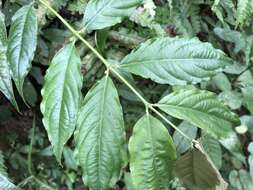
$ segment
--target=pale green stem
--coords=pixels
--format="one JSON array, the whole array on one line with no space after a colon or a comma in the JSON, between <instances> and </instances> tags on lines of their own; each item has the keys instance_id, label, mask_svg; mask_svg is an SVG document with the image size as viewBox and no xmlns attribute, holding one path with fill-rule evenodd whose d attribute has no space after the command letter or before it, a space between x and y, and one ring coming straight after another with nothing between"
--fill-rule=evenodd
<instances>
[{"instance_id":1,"label":"pale green stem","mask_svg":"<svg viewBox=\"0 0 253 190\"><path fill-rule=\"evenodd\" d=\"M188 140L192 142L194 140L189 137L182 131L177 127L163 115L151 105L149 106L150 110L151 110L155 113L162 119L167 123L173 128L176 130L183 136Z\"/></svg>"},{"instance_id":2,"label":"pale green stem","mask_svg":"<svg viewBox=\"0 0 253 190\"><path fill-rule=\"evenodd\" d=\"M71 25L69 25L67 21L52 8L47 2L43 0L38 0L43 4L60 20L61 20L64 25L78 38L96 55L105 65L108 68L124 83L132 90L145 105L148 105L148 102L132 87L130 83L121 76L114 68L110 66L110 64L95 48L90 45L88 41L87 41L81 36L79 32L74 29Z\"/></svg>"},{"instance_id":3,"label":"pale green stem","mask_svg":"<svg viewBox=\"0 0 253 190\"><path fill-rule=\"evenodd\" d=\"M77 31L60 15L44 0L38 0L49 9L70 31L79 39L96 55L105 65L105 66L121 80L143 103L145 106L149 108L160 117L167 123L170 125L181 134L190 141L195 141L189 137L179 129L171 122L165 117L157 110L147 101L145 99L127 80L122 77L118 71L113 68L110 64L95 48L90 45L88 41L87 41L82 37L78 31Z\"/></svg>"}]
</instances>

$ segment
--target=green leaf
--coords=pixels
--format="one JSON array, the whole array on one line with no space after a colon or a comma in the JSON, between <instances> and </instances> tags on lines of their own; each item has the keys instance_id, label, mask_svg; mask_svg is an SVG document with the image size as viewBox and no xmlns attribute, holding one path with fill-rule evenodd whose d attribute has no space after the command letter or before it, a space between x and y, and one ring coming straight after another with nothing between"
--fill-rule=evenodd
<instances>
[{"instance_id":1,"label":"green leaf","mask_svg":"<svg viewBox=\"0 0 253 190\"><path fill-rule=\"evenodd\" d=\"M95 40L96 46L99 52L103 55L105 52L107 43L108 35L108 30L106 29L102 30L100 30L95 33Z\"/></svg>"},{"instance_id":2,"label":"green leaf","mask_svg":"<svg viewBox=\"0 0 253 190\"><path fill-rule=\"evenodd\" d=\"M244 52L246 64L249 64L250 59L249 61L250 56L251 48L252 43L251 36L247 36L245 32L240 32L228 29L229 28L221 28L217 27L214 29L214 33L220 38L228 42L230 42L234 43L234 53L236 53L236 54L240 51Z\"/></svg>"},{"instance_id":3,"label":"green leaf","mask_svg":"<svg viewBox=\"0 0 253 190\"><path fill-rule=\"evenodd\" d=\"M211 136L209 135L203 135L201 139L201 144L202 144L205 151L208 155L217 168L218 169L220 169L222 165L222 152L221 147L218 141Z\"/></svg>"},{"instance_id":4,"label":"green leaf","mask_svg":"<svg viewBox=\"0 0 253 190\"><path fill-rule=\"evenodd\" d=\"M219 141L223 147L224 147L234 156L239 160L244 163L245 163L245 157L243 153L241 145L240 140L236 134L235 132L230 132L228 136L219 140Z\"/></svg>"},{"instance_id":5,"label":"green leaf","mask_svg":"<svg viewBox=\"0 0 253 190\"><path fill-rule=\"evenodd\" d=\"M250 142L247 149L248 149L248 151L250 154L248 157L249 171L251 176L253 176L253 142Z\"/></svg>"},{"instance_id":6,"label":"green leaf","mask_svg":"<svg viewBox=\"0 0 253 190\"><path fill-rule=\"evenodd\" d=\"M75 170L75 172L78 168L77 163L75 160L73 151L68 147L65 147L63 150L63 154L66 167L69 169Z\"/></svg>"},{"instance_id":7,"label":"green leaf","mask_svg":"<svg viewBox=\"0 0 253 190\"><path fill-rule=\"evenodd\" d=\"M235 53L237 53L245 48L246 48L247 44L247 36L243 33L225 28L216 27L214 30L214 33L220 38L228 42L231 42L235 44L235 48L234 49Z\"/></svg>"},{"instance_id":8,"label":"green leaf","mask_svg":"<svg viewBox=\"0 0 253 190\"><path fill-rule=\"evenodd\" d=\"M190 148L190 144L189 139L186 139L182 134L177 131L175 131L173 135L173 140L176 147L178 153L183 153L189 149ZM188 137L192 139L195 139L197 135L197 128L188 122L184 121L177 127L184 133L187 134Z\"/></svg>"},{"instance_id":9,"label":"green leaf","mask_svg":"<svg viewBox=\"0 0 253 190\"><path fill-rule=\"evenodd\" d=\"M207 189L214 188L224 182L223 181L223 180L218 170L217 170L212 162L199 144L195 144L193 148L189 151L176 162L176 175L182 180L184 184L190 187L196 187L202 189Z\"/></svg>"},{"instance_id":10,"label":"green leaf","mask_svg":"<svg viewBox=\"0 0 253 190\"><path fill-rule=\"evenodd\" d=\"M249 134L250 132L251 138L253 134L253 115L244 115L240 117L241 123L241 125L245 126L248 130ZM252 145L252 150L253 150L253 146ZM252 152L253 155L253 151Z\"/></svg>"},{"instance_id":11,"label":"green leaf","mask_svg":"<svg viewBox=\"0 0 253 190\"><path fill-rule=\"evenodd\" d=\"M248 162L249 166L250 175L253 176L253 156L251 153L248 158Z\"/></svg>"},{"instance_id":12,"label":"green leaf","mask_svg":"<svg viewBox=\"0 0 253 190\"><path fill-rule=\"evenodd\" d=\"M138 121L134 127L133 134L131 138L129 143L130 161L130 167L133 183L136 189L154 190L155 189L163 190L167 189L166 186L172 178L172 173L176 157L176 151L172 139L169 134L167 129L165 127L160 121L148 114L147 114Z\"/></svg>"},{"instance_id":13,"label":"green leaf","mask_svg":"<svg viewBox=\"0 0 253 190\"><path fill-rule=\"evenodd\" d=\"M84 182L91 190L107 190L113 187L119 178L121 173L121 169L126 166L126 157L125 136L123 115L117 91L111 79L107 76L106 76L94 85L85 98L83 104L79 113L75 135L77 158L84 172L83 176Z\"/></svg>"},{"instance_id":14,"label":"green leaf","mask_svg":"<svg viewBox=\"0 0 253 190\"><path fill-rule=\"evenodd\" d=\"M9 99L12 104L18 109L18 107L14 96L11 78L10 67L8 62L6 52L7 54L7 35L5 25L4 15L0 12L0 91L5 95L7 99Z\"/></svg>"},{"instance_id":15,"label":"green leaf","mask_svg":"<svg viewBox=\"0 0 253 190\"><path fill-rule=\"evenodd\" d=\"M127 172L125 172L124 175L124 180L125 186L123 190L135 190L134 186L133 185L131 174Z\"/></svg>"},{"instance_id":16,"label":"green leaf","mask_svg":"<svg viewBox=\"0 0 253 190\"><path fill-rule=\"evenodd\" d=\"M212 81L216 87L222 91L230 91L232 90L232 86L227 76L223 73L221 73L217 74L217 75L213 77Z\"/></svg>"},{"instance_id":17,"label":"green leaf","mask_svg":"<svg viewBox=\"0 0 253 190\"><path fill-rule=\"evenodd\" d=\"M41 111L43 115L43 123L47 131L49 139L53 147L54 154L55 154L58 161L60 162L63 149L64 145L71 136L74 131L76 123L79 107L81 100L82 77L81 70L81 62L80 58L75 49L74 43L71 43L62 48L55 56L52 61L45 77L45 84L42 90L42 95L43 99L41 105Z\"/></svg>"},{"instance_id":18,"label":"green leaf","mask_svg":"<svg viewBox=\"0 0 253 190\"><path fill-rule=\"evenodd\" d=\"M237 27L239 25L243 26L248 20L251 15L252 15L253 11L253 5L252 7L253 3L252 0L238 0L237 8L236 13L236 23Z\"/></svg>"},{"instance_id":19,"label":"green leaf","mask_svg":"<svg viewBox=\"0 0 253 190\"><path fill-rule=\"evenodd\" d=\"M6 165L5 167L4 160L4 156L1 150L0 151L0 175L7 176L8 175L7 172Z\"/></svg>"},{"instance_id":20,"label":"green leaf","mask_svg":"<svg viewBox=\"0 0 253 190\"><path fill-rule=\"evenodd\" d=\"M237 80L242 87L253 86L253 76L251 71L249 70L247 70L241 74L238 78Z\"/></svg>"},{"instance_id":21,"label":"green leaf","mask_svg":"<svg viewBox=\"0 0 253 190\"><path fill-rule=\"evenodd\" d=\"M183 119L205 130L209 133L215 137L219 137L226 136L231 131L231 127L232 123L240 123L239 118L233 113L224 105L216 98L215 94L208 91L195 89L191 90L182 90L176 91L163 98L157 105L159 108L168 114L180 119Z\"/></svg>"},{"instance_id":22,"label":"green leaf","mask_svg":"<svg viewBox=\"0 0 253 190\"><path fill-rule=\"evenodd\" d=\"M253 91L253 84L252 86L248 86L243 88L241 88L243 96L243 102L247 108L249 110L252 115L253 113L253 99L252 95Z\"/></svg>"},{"instance_id":23,"label":"green leaf","mask_svg":"<svg viewBox=\"0 0 253 190\"><path fill-rule=\"evenodd\" d=\"M32 4L25 6L18 10L12 18L12 22L9 35L9 40L7 53L12 73L12 76L15 83L18 91L25 102L23 92L23 86L24 80L28 73L31 67L31 63L36 49L37 41L37 19L35 10Z\"/></svg>"},{"instance_id":24,"label":"green leaf","mask_svg":"<svg viewBox=\"0 0 253 190\"><path fill-rule=\"evenodd\" d=\"M218 97L223 103L233 110L239 109L240 108L242 104L243 98L241 94L242 93L236 92L238 91L234 91L230 90L232 91L225 91L219 94Z\"/></svg>"},{"instance_id":25,"label":"green leaf","mask_svg":"<svg viewBox=\"0 0 253 190\"><path fill-rule=\"evenodd\" d=\"M230 172L229 179L230 183L232 187L236 188L236 190L248 190L253 189L253 180L252 176L248 175L250 174L244 170L236 171L234 170Z\"/></svg>"},{"instance_id":26,"label":"green leaf","mask_svg":"<svg viewBox=\"0 0 253 190\"><path fill-rule=\"evenodd\" d=\"M249 111L253 114L253 100L252 96L253 90L253 76L251 71L249 70L247 70L239 76L237 81L238 81L241 88L241 90L243 97L243 103Z\"/></svg>"},{"instance_id":27,"label":"green leaf","mask_svg":"<svg viewBox=\"0 0 253 190\"><path fill-rule=\"evenodd\" d=\"M142 0L90 0L88 4L85 11L84 18L83 23L84 21L85 29L88 30L94 30L101 29L112 26L116 24L121 22L125 17L129 17L136 7L141 4Z\"/></svg>"},{"instance_id":28,"label":"green leaf","mask_svg":"<svg viewBox=\"0 0 253 190\"><path fill-rule=\"evenodd\" d=\"M198 83L204 80L207 80L221 71L226 66L232 62L223 52L212 47L212 45L208 43L204 43L195 38L192 39L176 38L165 37L167 38L160 38L149 40L141 45L139 48L128 55L122 60L120 68L133 73L134 74L139 75L145 78L149 78L158 83L176 85L185 85L188 83Z\"/></svg>"},{"instance_id":29,"label":"green leaf","mask_svg":"<svg viewBox=\"0 0 253 190\"><path fill-rule=\"evenodd\" d=\"M4 14L0 11L0 44L4 46L8 45L7 44L7 35L5 23L5 18Z\"/></svg>"},{"instance_id":30,"label":"green leaf","mask_svg":"<svg viewBox=\"0 0 253 190\"><path fill-rule=\"evenodd\" d=\"M0 189L5 190L18 190L18 188L13 184L9 181L9 179L4 176L0 174Z\"/></svg>"},{"instance_id":31,"label":"green leaf","mask_svg":"<svg viewBox=\"0 0 253 190\"><path fill-rule=\"evenodd\" d=\"M220 4L221 0L214 0L213 4L211 8L212 10L216 15L221 22L224 23L224 20L221 7L220 8Z\"/></svg>"}]
</instances>

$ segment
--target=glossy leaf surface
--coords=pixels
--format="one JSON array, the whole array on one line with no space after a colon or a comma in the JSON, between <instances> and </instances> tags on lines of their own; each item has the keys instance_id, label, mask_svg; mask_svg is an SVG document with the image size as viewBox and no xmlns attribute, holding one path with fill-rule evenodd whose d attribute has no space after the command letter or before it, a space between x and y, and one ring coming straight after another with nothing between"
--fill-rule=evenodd
<instances>
[{"instance_id":1,"label":"glossy leaf surface","mask_svg":"<svg viewBox=\"0 0 253 190\"><path fill-rule=\"evenodd\" d=\"M195 38L191 39L175 38L165 37L167 38L160 38L149 40L142 44L139 48L128 55L122 60L121 68L134 74L139 75L145 78L148 78L158 83L176 85L185 85L188 83L198 83L204 80L207 80L222 70L226 66L233 62L221 51L212 47L212 45L208 43L204 43Z\"/></svg>"},{"instance_id":2,"label":"glossy leaf surface","mask_svg":"<svg viewBox=\"0 0 253 190\"><path fill-rule=\"evenodd\" d=\"M7 44L7 33L5 23L5 18L4 14L0 11L0 44L3 44L1 45L6 46Z\"/></svg>"},{"instance_id":3,"label":"glossy leaf surface","mask_svg":"<svg viewBox=\"0 0 253 190\"><path fill-rule=\"evenodd\" d=\"M54 154L59 162L60 162L63 149L64 145L71 136L74 131L76 123L78 110L80 105L81 99L82 76L81 73L81 61L79 56L76 51L74 44L73 43L67 45L60 50L55 56L52 61L45 77L45 83L41 93L43 98L41 105L41 111L43 115L43 123L47 131L49 139L53 147Z\"/></svg>"},{"instance_id":4,"label":"glossy leaf surface","mask_svg":"<svg viewBox=\"0 0 253 190\"><path fill-rule=\"evenodd\" d=\"M12 73L12 76L15 83L18 91L24 100L23 89L23 84L26 76L31 68L31 63L36 49L37 41L37 18L35 10L32 4L24 6L18 10L12 18L11 28L10 29L8 41L8 49L7 53Z\"/></svg>"},{"instance_id":5,"label":"glossy leaf surface","mask_svg":"<svg viewBox=\"0 0 253 190\"><path fill-rule=\"evenodd\" d=\"M18 190L18 189L14 184L10 182L8 178L0 174L0 189L5 190Z\"/></svg>"},{"instance_id":6,"label":"glossy leaf surface","mask_svg":"<svg viewBox=\"0 0 253 190\"><path fill-rule=\"evenodd\" d=\"M83 170L83 175L84 183L92 190L107 190L113 187L119 178L121 173L121 169L126 165L126 157L125 136L123 116L121 107L117 91L112 81L108 76L106 76L94 85L88 93L85 98L78 117L77 125L77 129L75 133L76 148L78 161Z\"/></svg>"},{"instance_id":7,"label":"glossy leaf surface","mask_svg":"<svg viewBox=\"0 0 253 190\"><path fill-rule=\"evenodd\" d=\"M165 127L160 121L148 114L144 116L138 121L134 127L134 131L129 143L130 159L130 167L132 178L133 183L136 189L154 190L158 189L163 190L167 189L166 186L171 179L175 161L176 157L176 151L172 139L169 134L167 129Z\"/></svg>"},{"instance_id":8,"label":"glossy leaf surface","mask_svg":"<svg viewBox=\"0 0 253 190\"><path fill-rule=\"evenodd\" d=\"M208 155L212 161L215 165L217 169L220 169L222 165L222 152L221 147L218 141L214 138L209 135L203 135L201 139L201 144L202 144L205 151Z\"/></svg>"},{"instance_id":9,"label":"glossy leaf surface","mask_svg":"<svg viewBox=\"0 0 253 190\"><path fill-rule=\"evenodd\" d=\"M13 105L17 108L17 106L13 91L10 68L7 58L7 34L6 30L5 23L4 15L0 12L0 90L6 97L6 98L10 100Z\"/></svg>"},{"instance_id":10,"label":"glossy leaf surface","mask_svg":"<svg viewBox=\"0 0 253 190\"><path fill-rule=\"evenodd\" d=\"M131 15L131 14L137 6L138 5L143 1L141 0L90 0L88 4L85 11L84 17L84 21L85 29L89 30L93 30L102 29L116 24L121 22L124 17L127 17Z\"/></svg>"},{"instance_id":11,"label":"glossy leaf surface","mask_svg":"<svg viewBox=\"0 0 253 190\"><path fill-rule=\"evenodd\" d=\"M252 0L238 0L237 8L236 13L236 23L237 25L241 25L241 26L245 24L248 20L252 14L253 12L252 7L253 9L253 4Z\"/></svg>"},{"instance_id":12,"label":"glossy leaf surface","mask_svg":"<svg viewBox=\"0 0 253 190\"><path fill-rule=\"evenodd\" d=\"M159 101L158 106L161 110L174 117L185 120L205 130L209 133L215 137L220 137L228 135L229 132L231 132L231 126L234 122L236 124L240 123L239 118L233 113L221 102L216 98L215 94L207 91L194 89L192 90L181 90L174 92L163 98Z\"/></svg>"},{"instance_id":13,"label":"glossy leaf surface","mask_svg":"<svg viewBox=\"0 0 253 190\"><path fill-rule=\"evenodd\" d=\"M248 190L253 189L253 179L251 175L244 170L242 169L238 171L234 170L230 172L229 179L230 183L232 187L238 190Z\"/></svg>"}]
</instances>

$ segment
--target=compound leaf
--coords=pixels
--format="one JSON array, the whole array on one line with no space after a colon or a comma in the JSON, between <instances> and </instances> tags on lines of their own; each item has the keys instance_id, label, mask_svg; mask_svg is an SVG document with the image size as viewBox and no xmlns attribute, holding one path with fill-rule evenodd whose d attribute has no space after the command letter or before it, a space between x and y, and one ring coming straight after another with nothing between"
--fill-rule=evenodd
<instances>
[{"instance_id":1,"label":"compound leaf","mask_svg":"<svg viewBox=\"0 0 253 190\"><path fill-rule=\"evenodd\" d=\"M43 98L41 105L41 111L43 115L43 123L47 131L49 139L52 145L54 153L58 161L60 162L63 149L64 145L70 137L74 131L76 123L79 107L81 100L82 77L81 70L81 62L80 58L77 53L75 48L74 43L67 45L60 50L55 56L52 61L45 77L45 83L41 93Z\"/></svg>"},{"instance_id":2,"label":"compound leaf","mask_svg":"<svg viewBox=\"0 0 253 190\"><path fill-rule=\"evenodd\" d=\"M129 17L136 7L138 5L143 1L141 0L90 0L88 4L85 11L84 18L84 23L86 30L94 30L101 29L112 26L116 24L121 22L124 17Z\"/></svg>"},{"instance_id":3,"label":"compound leaf","mask_svg":"<svg viewBox=\"0 0 253 190\"><path fill-rule=\"evenodd\" d=\"M222 70L226 66L233 62L223 53L223 52L212 47L212 45L208 43L204 43L195 38L191 39L175 38L165 37L167 38L160 38L149 40L141 45L139 48L128 55L122 60L121 69L128 71L134 74L139 75L145 78L149 78L158 83L176 85L185 85L188 83L198 83L204 80L207 80Z\"/></svg>"},{"instance_id":4,"label":"compound leaf","mask_svg":"<svg viewBox=\"0 0 253 190\"><path fill-rule=\"evenodd\" d=\"M158 106L159 108L168 114L180 119L183 119L205 130L209 133L215 137L223 137L228 135L231 131L231 127L232 123L236 123L236 124L240 123L239 118L233 113L221 102L216 98L215 94L208 91L202 90L195 89L191 90L182 90L176 91L170 94L159 101Z\"/></svg>"},{"instance_id":5,"label":"compound leaf","mask_svg":"<svg viewBox=\"0 0 253 190\"><path fill-rule=\"evenodd\" d=\"M130 140L129 146L130 156L130 167L133 183L136 189L142 189L149 190L158 189L163 190L167 189L166 186L171 179L175 161L176 157L176 150L168 131L160 121L148 114L140 119L136 124L134 128L133 134Z\"/></svg>"},{"instance_id":6,"label":"compound leaf","mask_svg":"<svg viewBox=\"0 0 253 190\"><path fill-rule=\"evenodd\" d=\"M12 18L12 22L9 35L8 48L7 53L10 66L12 72L12 76L15 83L18 91L24 101L23 86L24 80L28 73L31 67L31 63L36 49L37 41L37 21L36 12L34 8L32 3L29 5L27 5L18 10Z\"/></svg>"},{"instance_id":7,"label":"compound leaf","mask_svg":"<svg viewBox=\"0 0 253 190\"><path fill-rule=\"evenodd\" d=\"M83 176L84 182L91 190L107 190L114 187L115 184L119 178L121 173L121 169L126 165L126 157L125 136L123 116L122 110L116 88L109 76L106 76L98 82L88 93L85 98L78 117L77 128L75 135L77 158L84 172Z\"/></svg>"}]
</instances>

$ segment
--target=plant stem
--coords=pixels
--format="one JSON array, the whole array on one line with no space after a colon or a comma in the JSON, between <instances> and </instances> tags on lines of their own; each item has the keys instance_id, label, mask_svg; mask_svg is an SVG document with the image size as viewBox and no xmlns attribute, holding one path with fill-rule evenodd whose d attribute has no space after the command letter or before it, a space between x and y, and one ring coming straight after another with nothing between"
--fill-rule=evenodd
<instances>
[{"instance_id":1,"label":"plant stem","mask_svg":"<svg viewBox=\"0 0 253 190\"><path fill-rule=\"evenodd\" d=\"M112 67L111 67L109 62L93 47L89 44L89 42L84 39L80 34L81 33L77 31L60 15L44 0L39 0L42 4L46 6L59 20L61 20L64 25L78 38L96 55L105 65L108 68L124 83L132 90L145 105L148 105L148 102L131 86L132 85L120 75L117 70L116 70Z\"/></svg>"},{"instance_id":2,"label":"plant stem","mask_svg":"<svg viewBox=\"0 0 253 190\"><path fill-rule=\"evenodd\" d=\"M135 88L123 77L119 74L121 73L118 73L115 69L111 67L110 70L124 83L126 83L124 84L130 88L128 89L131 89L134 94L142 101L145 106L148 106L149 104Z\"/></svg>"},{"instance_id":3,"label":"plant stem","mask_svg":"<svg viewBox=\"0 0 253 190\"><path fill-rule=\"evenodd\" d=\"M31 180L33 179L33 176L30 176L24 179L24 180L17 184L17 187L21 187L25 185Z\"/></svg>"},{"instance_id":4,"label":"plant stem","mask_svg":"<svg viewBox=\"0 0 253 190\"><path fill-rule=\"evenodd\" d=\"M24 184L28 182L32 179L34 179L34 181L42 187L43 187L48 190L53 190L55 189L51 187L43 182L34 175L32 169L32 152L34 140L35 130L36 122L36 118L34 115L32 127L31 139L29 148L28 157L28 171L30 175L31 176L27 178L22 182L19 184Z\"/></svg>"},{"instance_id":5,"label":"plant stem","mask_svg":"<svg viewBox=\"0 0 253 190\"><path fill-rule=\"evenodd\" d=\"M94 53L106 66L107 67L111 66L110 65L100 53L94 48L90 45L88 41L87 41L80 35L78 31L77 31L69 24L68 23L61 15L56 12L58 11L56 11L44 0L38 0L51 11L65 26L77 37Z\"/></svg>"},{"instance_id":6,"label":"plant stem","mask_svg":"<svg viewBox=\"0 0 253 190\"><path fill-rule=\"evenodd\" d=\"M182 131L177 127L163 115L151 105L150 104L150 108L149 106L150 110L151 110L155 113L167 123L173 128L176 130L183 136L188 140L191 142L194 140L189 137Z\"/></svg>"},{"instance_id":7,"label":"plant stem","mask_svg":"<svg viewBox=\"0 0 253 190\"><path fill-rule=\"evenodd\" d=\"M34 115L32 127L31 139L29 147L28 158L28 170L31 176L32 174L32 160L31 158L33 145L34 141L35 127L36 123L35 125L35 119L36 119Z\"/></svg>"},{"instance_id":8,"label":"plant stem","mask_svg":"<svg viewBox=\"0 0 253 190\"><path fill-rule=\"evenodd\" d=\"M183 132L179 129L171 122L165 117L148 102L125 78L121 76L119 72L113 67L110 64L94 47L89 44L89 42L84 39L80 34L81 33L77 31L60 15L44 0L38 0L51 11L67 28L79 39L99 58L109 70L117 76L138 98L142 101L145 106L149 108L167 123L171 126L181 134L187 139L191 142L194 141L194 140L189 137Z\"/></svg>"}]
</instances>

